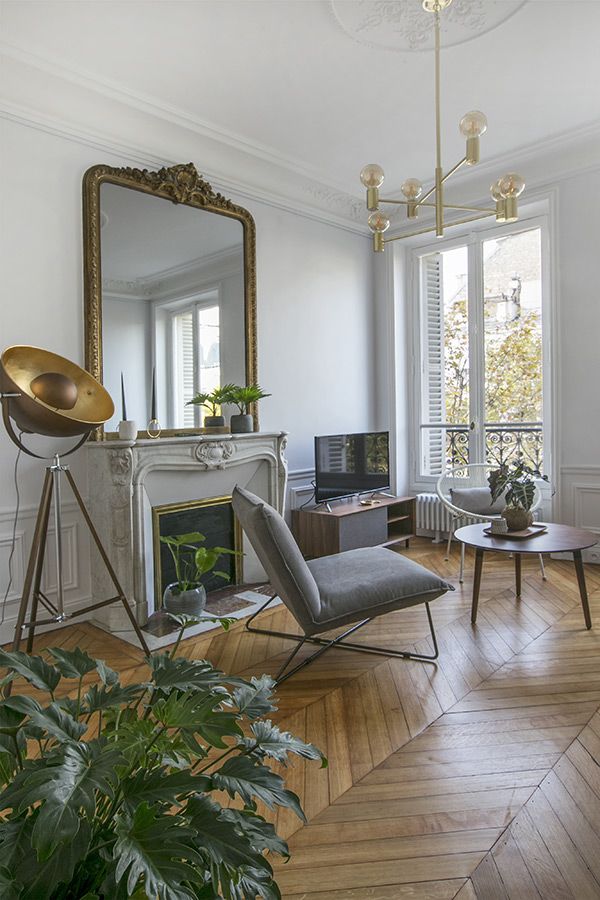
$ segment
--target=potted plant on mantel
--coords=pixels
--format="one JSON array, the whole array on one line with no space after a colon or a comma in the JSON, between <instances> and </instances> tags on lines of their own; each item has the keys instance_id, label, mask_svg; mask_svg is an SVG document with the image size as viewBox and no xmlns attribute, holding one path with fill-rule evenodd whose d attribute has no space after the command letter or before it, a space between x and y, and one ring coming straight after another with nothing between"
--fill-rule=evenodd
<instances>
[{"instance_id":1,"label":"potted plant on mantel","mask_svg":"<svg viewBox=\"0 0 600 900\"><path fill-rule=\"evenodd\" d=\"M229 384L221 387L217 387L211 392L202 392L198 394L185 404L188 405L197 405L209 410L210 415L205 415L203 422L203 426L207 428L223 428L225 425L225 417L219 414L219 408L224 403L229 402L228 398L231 391L236 385Z\"/></svg>"},{"instance_id":2,"label":"potted plant on mantel","mask_svg":"<svg viewBox=\"0 0 600 900\"><path fill-rule=\"evenodd\" d=\"M246 386L230 385L227 391L225 402L231 403L238 407L239 413L231 416L230 425L232 433L251 433L254 429L254 422L250 410L251 405L266 397L272 396L267 393L257 384L252 384Z\"/></svg>"},{"instance_id":3,"label":"potted plant on mantel","mask_svg":"<svg viewBox=\"0 0 600 900\"><path fill-rule=\"evenodd\" d=\"M289 857L288 847L257 808L257 800L271 808L288 808L305 820L297 795L285 788L284 780L268 763L285 764L290 754L327 763L317 748L276 727L266 716L275 710L272 679L266 675L248 680L223 674L206 661L175 656L185 628L199 621L178 618L181 629L173 651L151 655L133 684L128 670L125 678L82 650L48 649L44 657L0 651L0 665L10 668L1 684L24 678L27 689L0 700L0 896L6 900L133 900L254 899L281 900L269 859L274 854ZM227 794L236 801L228 808Z\"/></svg>"},{"instance_id":4,"label":"potted plant on mantel","mask_svg":"<svg viewBox=\"0 0 600 900\"><path fill-rule=\"evenodd\" d=\"M160 537L160 542L168 547L174 562L176 581L167 585L163 594L163 607L171 614L200 615L206 606L206 590L201 581L202 577L210 572L228 582L229 578L227 573L214 569L222 555L241 555L240 551L219 547L208 548L197 545L205 542L205 536L198 532Z\"/></svg>"},{"instance_id":5,"label":"potted plant on mantel","mask_svg":"<svg viewBox=\"0 0 600 900\"><path fill-rule=\"evenodd\" d=\"M533 521L533 515L531 511L535 497L536 486L535 478L548 482L548 477L523 462L519 461L511 465L505 464L487 474L493 503L504 494L506 503L501 515L506 520L508 531L520 531L529 527Z\"/></svg>"}]
</instances>

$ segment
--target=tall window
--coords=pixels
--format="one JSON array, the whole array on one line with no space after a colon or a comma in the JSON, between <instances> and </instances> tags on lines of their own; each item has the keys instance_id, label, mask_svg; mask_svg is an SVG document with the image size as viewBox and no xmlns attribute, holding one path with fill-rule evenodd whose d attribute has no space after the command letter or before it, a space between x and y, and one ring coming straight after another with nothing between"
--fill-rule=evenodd
<instances>
[{"instance_id":1,"label":"tall window","mask_svg":"<svg viewBox=\"0 0 600 900\"><path fill-rule=\"evenodd\" d=\"M542 232L540 226L493 237L476 236L451 249L417 255L419 272L421 368L418 393L420 443L416 477L426 478L439 475L446 467L471 462L504 463L520 459L540 470L544 467L544 378L543 339Z\"/></svg>"},{"instance_id":2,"label":"tall window","mask_svg":"<svg viewBox=\"0 0 600 900\"><path fill-rule=\"evenodd\" d=\"M173 379L174 407L178 423L176 427L196 427L201 425L202 410L198 407L185 405L199 392L210 392L220 385L220 338L219 305L198 304L172 315L173 352Z\"/></svg>"}]
</instances>

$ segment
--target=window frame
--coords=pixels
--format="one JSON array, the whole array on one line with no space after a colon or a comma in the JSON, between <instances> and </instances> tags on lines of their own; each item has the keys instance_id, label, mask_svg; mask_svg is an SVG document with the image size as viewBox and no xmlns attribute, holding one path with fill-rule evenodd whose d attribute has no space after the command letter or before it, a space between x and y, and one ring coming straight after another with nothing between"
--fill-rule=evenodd
<instances>
[{"instance_id":1,"label":"window frame","mask_svg":"<svg viewBox=\"0 0 600 900\"><path fill-rule=\"evenodd\" d=\"M555 360L555 326L556 306L553 291L551 208L546 204L543 212L538 211L528 213L524 212L518 221L510 225L500 225L483 221L476 226L453 231L452 236L432 242L431 238L412 241L408 249L406 281L406 295L408 299L409 345L413 363L408 372L408 408L410 432L416 437L409 445L409 469L410 489L415 492L434 490L439 475L425 475L420 472L421 448L421 422L423 375L423 327L421 283L421 260L424 256L466 246L468 254L469 266L467 285L470 321L469 330L470 340L474 333L478 338L470 353L475 355L475 365L483 372L483 342L478 336L483 330L483 305L479 302L483 294L483 261L482 246L485 241L539 228L541 245L542 315L542 350L544 473L556 484L556 437L554 428L556 403ZM481 408L483 383L476 386L479 395L471 397L471 403ZM553 496L549 487L543 490L547 501ZM484 430L480 428L480 443L484 444ZM478 446L478 452L482 452L484 447Z\"/></svg>"}]
</instances>

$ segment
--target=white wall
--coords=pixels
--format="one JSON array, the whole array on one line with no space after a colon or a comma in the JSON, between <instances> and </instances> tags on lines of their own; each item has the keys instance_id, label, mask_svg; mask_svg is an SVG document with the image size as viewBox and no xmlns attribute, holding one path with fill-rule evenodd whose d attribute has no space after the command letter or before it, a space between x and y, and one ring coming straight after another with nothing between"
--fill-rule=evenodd
<instances>
[{"instance_id":1,"label":"white wall","mask_svg":"<svg viewBox=\"0 0 600 900\"><path fill-rule=\"evenodd\" d=\"M115 415L106 424L107 431L116 431L122 416L120 374L123 373L128 418L138 423L139 430L144 428L150 417L152 368L152 349L151 306L147 300L118 299L105 297L103 301L103 362L104 384L115 402Z\"/></svg>"},{"instance_id":2,"label":"white wall","mask_svg":"<svg viewBox=\"0 0 600 900\"><path fill-rule=\"evenodd\" d=\"M313 434L371 428L374 385L371 363L373 338L372 289L372 261L369 240L348 230L228 192L232 199L250 209L257 222L257 252L259 380L273 396L261 403L261 429L289 429L288 456L292 475L298 469L303 482L313 465ZM83 321L81 181L86 168L99 163L120 166L140 162L75 139L13 121L2 120L2 169L12 175L4 184L0 216L0 263L3 279L3 300L0 309L0 346L23 343L46 347L83 364ZM23 456L20 463L21 512L14 566L15 579L7 621L12 621L24 573L45 464ZM87 537L72 503L66 498L68 602L84 602L90 593ZM0 600L5 592L15 499L11 476L16 450L0 428ZM194 138L196 149L182 148L179 134L170 159L194 160L202 172L201 138ZM80 450L71 463L76 478L86 492L86 453ZM161 146L168 146L169 126L163 122ZM0 640L11 635L5 627ZM150 159L155 146L148 144Z\"/></svg>"}]
</instances>

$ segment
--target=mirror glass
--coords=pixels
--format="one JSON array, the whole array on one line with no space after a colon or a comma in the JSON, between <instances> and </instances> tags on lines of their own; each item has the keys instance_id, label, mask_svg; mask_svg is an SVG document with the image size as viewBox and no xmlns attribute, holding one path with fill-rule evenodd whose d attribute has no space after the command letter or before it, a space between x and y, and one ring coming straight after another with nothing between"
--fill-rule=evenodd
<instances>
[{"instance_id":1,"label":"mirror glass","mask_svg":"<svg viewBox=\"0 0 600 900\"><path fill-rule=\"evenodd\" d=\"M199 428L207 411L203 408L185 405L196 394L227 383L246 384L247 362L245 300L244 231L242 221L223 214L173 202L117 184L104 183L100 186L101 310L103 383L115 401L115 417L105 424L106 431L115 431L121 418L121 373L123 377L128 418L134 420L143 432L152 416L153 380L156 385L156 415L163 429Z\"/></svg>"}]
</instances>

